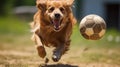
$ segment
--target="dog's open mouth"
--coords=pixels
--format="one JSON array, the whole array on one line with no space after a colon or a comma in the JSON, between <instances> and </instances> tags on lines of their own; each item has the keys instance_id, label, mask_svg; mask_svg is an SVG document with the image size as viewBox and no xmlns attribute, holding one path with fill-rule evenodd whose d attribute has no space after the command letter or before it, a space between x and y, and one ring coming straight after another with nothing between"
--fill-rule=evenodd
<instances>
[{"instance_id":1,"label":"dog's open mouth","mask_svg":"<svg viewBox=\"0 0 120 67\"><path fill-rule=\"evenodd\" d=\"M62 20L60 19L53 19L52 22L53 25L55 30L59 30L60 28L60 27Z\"/></svg>"}]
</instances>

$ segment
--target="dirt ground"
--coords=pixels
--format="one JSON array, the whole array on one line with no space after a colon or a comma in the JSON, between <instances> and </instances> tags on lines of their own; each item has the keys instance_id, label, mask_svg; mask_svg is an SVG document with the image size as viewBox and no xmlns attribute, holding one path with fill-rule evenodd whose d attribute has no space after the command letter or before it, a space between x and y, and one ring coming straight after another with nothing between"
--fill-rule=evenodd
<instances>
[{"instance_id":1,"label":"dirt ground","mask_svg":"<svg viewBox=\"0 0 120 67\"><path fill-rule=\"evenodd\" d=\"M43 63L42 62L43 60L39 58L35 50L34 50L30 47L26 49L21 50L23 51L15 50L17 51L12 50L6 51L8 50L0 50L0 67L42 67L39 65ZM63 57L60 61L61 62L56 63L51 60L50 59L50 64L49 62L47 66L44 67L120 67L120 65L115 64L103 63L99 62L93 63L88 63L78 62L78 60L76 61L75 62L76 58L73 62L70 58L72 58L72 54L71 56L68 54L67 54L64 56Z\"/></svg>"}]
</instances>

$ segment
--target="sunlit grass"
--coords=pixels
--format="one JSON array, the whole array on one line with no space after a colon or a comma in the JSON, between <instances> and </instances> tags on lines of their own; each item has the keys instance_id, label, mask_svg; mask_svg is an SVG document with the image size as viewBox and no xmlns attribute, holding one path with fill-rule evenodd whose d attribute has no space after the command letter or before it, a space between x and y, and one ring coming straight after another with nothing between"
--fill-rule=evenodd
<instances>
[{"instance_id":1,"label":"sunlit grass","mask_svg":"<svg viewBox=\"0 0 120 67\"><path fill-rule=\"evenodd\" d=\"M28 27L29 29L28 22L23 21L15 17L11 16L7 17L0 17L0 34L15 34L13 35L18 34L23 34L27 32L28 31L29 31Z\"/></svg>"}]
</instances>

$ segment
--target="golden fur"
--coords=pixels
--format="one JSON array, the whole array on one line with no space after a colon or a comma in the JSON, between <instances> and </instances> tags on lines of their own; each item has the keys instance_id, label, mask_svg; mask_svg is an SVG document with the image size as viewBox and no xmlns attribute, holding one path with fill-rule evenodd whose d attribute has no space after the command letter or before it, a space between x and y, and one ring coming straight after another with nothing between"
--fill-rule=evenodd
<instances>
[{"instance_id":1,"label":"golden fur","mask_svg":"<svg viewBox=\"0 0 120 67\"><path fill-rule=\"evenodd\" d=\"M70 7L72 6L73 0L66 0L68 1L58 0L59 1L55 0L47 0L41 1L43 0L37 0L36 2L38 9L39 10L35 13L34 17L34 21L31 24L33 34L32 39L34 42L35 40L37 51L38 49L38 53L40 57L45 58L46 54L46 52L44 46L51 47L49 46L55 47L54 52L53 50L53 55L55 52L55 56L57 52L58 54L56 55L60 56L58 60L56 60L57 62L65 52L69 49L70 43L70 37L72 33L72 29L74 24L76 23L76 19L74 17L72 13L72 11ZM60 14L62 19L59 20L61 21L56 21L59 23L51 23L51 19L50 18L54 19L53 17L56 12ZM54 7L54 11L51 7L51 6ZM53 60L55 61L54 59Z\"/></svg>"}]
</instances>

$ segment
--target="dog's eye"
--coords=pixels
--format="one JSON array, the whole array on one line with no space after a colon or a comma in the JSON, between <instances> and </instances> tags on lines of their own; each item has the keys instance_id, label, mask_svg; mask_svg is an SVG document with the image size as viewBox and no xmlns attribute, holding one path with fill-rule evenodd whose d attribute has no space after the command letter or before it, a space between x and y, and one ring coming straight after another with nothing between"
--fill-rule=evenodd
<instances>
[{"instance_id":1,"label":"dog's eye","mask_svg":"<svg viewBox=\"0 0 120 67\"><path fill-rule=\"evenodd\" d=\"M59 8L61 12L64 12L65 9L62 7Z\"/></svg>"},{"instance_id":2,"label":"dog's eye","mask_svg":"<svg viewBox=\"0 0 120 67\"><path fill-rule=\"evenodd\" d=\"M49 12L53 12L55 8L54 7L50 7L49 10Z\"/></svg>"}]
</instances>

